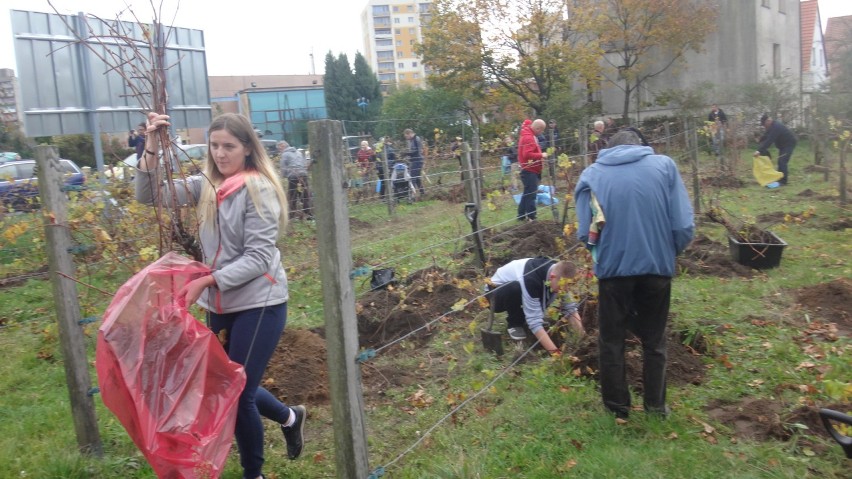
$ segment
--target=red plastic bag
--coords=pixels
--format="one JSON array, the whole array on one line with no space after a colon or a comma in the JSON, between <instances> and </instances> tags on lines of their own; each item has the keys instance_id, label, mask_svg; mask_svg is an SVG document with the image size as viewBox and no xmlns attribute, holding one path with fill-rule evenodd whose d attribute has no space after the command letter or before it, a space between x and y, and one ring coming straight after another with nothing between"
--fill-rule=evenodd
<instances>
[{"instance_id":1,"label":"red plastic bag","mask_svg":"<svg viewBox=\"0 0 852 479\"><path fill-rule=\"evenodd\" d=\"M229 360L219 341L210 330L177 304L174 296L189 281L210 272L208 266L170 252L131 278L119 289L107 310L98 334L96 365L100 390L105 405L115 414L137 446L141 450L159 478L219 478L232 443L238 399L245 385L245 374L242 366Z\"/></svg>"}]
</instances>

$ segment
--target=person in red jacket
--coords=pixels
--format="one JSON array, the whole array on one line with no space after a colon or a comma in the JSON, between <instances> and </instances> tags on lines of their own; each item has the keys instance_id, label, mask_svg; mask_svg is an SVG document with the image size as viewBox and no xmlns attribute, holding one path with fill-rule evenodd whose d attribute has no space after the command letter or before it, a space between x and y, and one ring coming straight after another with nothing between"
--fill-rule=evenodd
<instances>
[{"instance_id":1,"label":"person in red jacket","mask_svg":"<svg viewBox=\"0 0 852 479\"><path fill-rule=\"evenodd\" d=\"M518 162L521 171L520 176L523 186L523 192L518 207L517 221L530 221L536 219L536 197L541 178L543 163L548 154L542 151L537 138L545 129L546 125L543 119L537 119L533 121L526 119L522 124L518 145Z\"/></svg>"}]
</instances>

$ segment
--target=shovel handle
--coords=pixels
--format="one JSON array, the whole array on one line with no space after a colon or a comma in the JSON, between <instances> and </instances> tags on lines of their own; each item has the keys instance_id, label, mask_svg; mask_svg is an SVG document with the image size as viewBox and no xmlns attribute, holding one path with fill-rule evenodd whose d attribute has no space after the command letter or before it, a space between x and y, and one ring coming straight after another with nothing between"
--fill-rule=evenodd
<instances>
[{"instance_id":1,"label":"shovel handle","mask_svg":"<svg viewBox=\"0 0 852 479\"><path fill-rule=\"evenodd\" d=\"M489 300L489 318L487 324L487 328L486 326L487 331L492 331L495 315L493 301Z\"/></svg>"}]
</instances>

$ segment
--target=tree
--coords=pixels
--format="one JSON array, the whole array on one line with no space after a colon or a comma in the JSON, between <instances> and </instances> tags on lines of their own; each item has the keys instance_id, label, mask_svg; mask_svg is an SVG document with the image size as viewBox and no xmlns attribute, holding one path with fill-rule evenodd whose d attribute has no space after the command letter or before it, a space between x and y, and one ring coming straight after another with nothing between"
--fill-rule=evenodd
<instances>
[{"instance_id":1,"label":"tree","mask_svg":"<svg viewBox=\"0 0 852 479\"><path fill-rule=\"evenodd\" d=\"M591 35L598 40L605 51L603 77L624 92L623 117L627 121L631 95L639 89L645 81L663 73L682 60L687 51L700 52L706 35L714 31L719 8L714 2L706 0L575 0L575 6L570 13L577 23L588 28Z\"/></svg>"},{"instance_id":2,"label":"tree","mask_svg":"<svg viewBox=\"0 0 852 479\"><path fill-rule=\"evenodd\" d=\"M445 131L444 136L449 138L461 135L463 126L468 116L462 112L463 106L463 98L457 93L435 88L421 89L406 85L401 87L387 97L384 101L382 114L383 120L376 133L382 136L386 135L399 137L404 129L410 128L423 138L427 139L433 137L433 133L436 129Z\"/></svg>"},{"instance_id":3,"label":"tree","mask_svg":"<svg viewBox=\"0 0 852 479\"><path fill-rule=\"evenodd\" d=\"M565 0L435 0L432 19L424 30L422 44L417 45L416 51L433 71L429 78L430 85L454 91L470 99L481 98L488 90L500 88L519 98L539 117L547 110L548 103L558 90L571 90L573 81L579 78L593 78L596 74L596 46L588 38L578 34L574 25L564 18Z\"/></svg>"},{"instance_id":4,"label":"tree","mask_svg":"<svg viewBox=\"0 0 852 479\"><path fill-rule=\"evenodd\" d=\"M354 64L354 84L357 102L362 121L361 130L365 132L372 130L368 123L374 121L381 115L383 99L380 82L362 54L358 52L355 57Z\"/></svg>"},{"instance_id":5,"label":"tree","mask_svg":"<svg viewBox=\"0 0 852 479\"><path fill-rule=\"evenodd\" d=\"M357 97L354 82L354 77L346 54L340 53L336 59L329 50L325 59L324 90L328 118L345 121L354 121L358 119L358 108L355 101Z\"/></svg>"}]
</instances>

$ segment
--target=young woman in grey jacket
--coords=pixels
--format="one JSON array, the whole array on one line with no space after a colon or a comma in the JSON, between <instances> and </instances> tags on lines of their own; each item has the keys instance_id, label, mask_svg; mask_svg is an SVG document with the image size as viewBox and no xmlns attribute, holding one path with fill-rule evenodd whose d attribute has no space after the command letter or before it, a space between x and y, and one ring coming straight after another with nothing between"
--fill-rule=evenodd
<instances>
[{"instance_id":1,"label":"young woman in grey jacket","mask_svg":"<svg viewBox=\"0 0 852 479\"><path fill-rule=\"evenodd\" d=\"M213 333L222 338L230 359L244 366L247 380L239 401L235 430L244 479L261 479L264 459L262 416L279 423L285 438L289 459L295 459L301 454L306 411L304 406L287 407L259 384L286 324L288 292L287 279L276 243L281 228L286 226L288 215L287 200L275 168L249 122L243 115L224 114L215 118L209 128L208 156L202 174L189 177L174 189L179 205L195 205L198 210L200 241L205 260L213 274L190 281L176 296L188 307L196 302L209 312L209 325ZM165 188L158 167L158 130L169 127L168 115L148 114L146 148L135 179L137 201L151 205L171 204L171 193Z\"/></svg>"}]
</instances>

